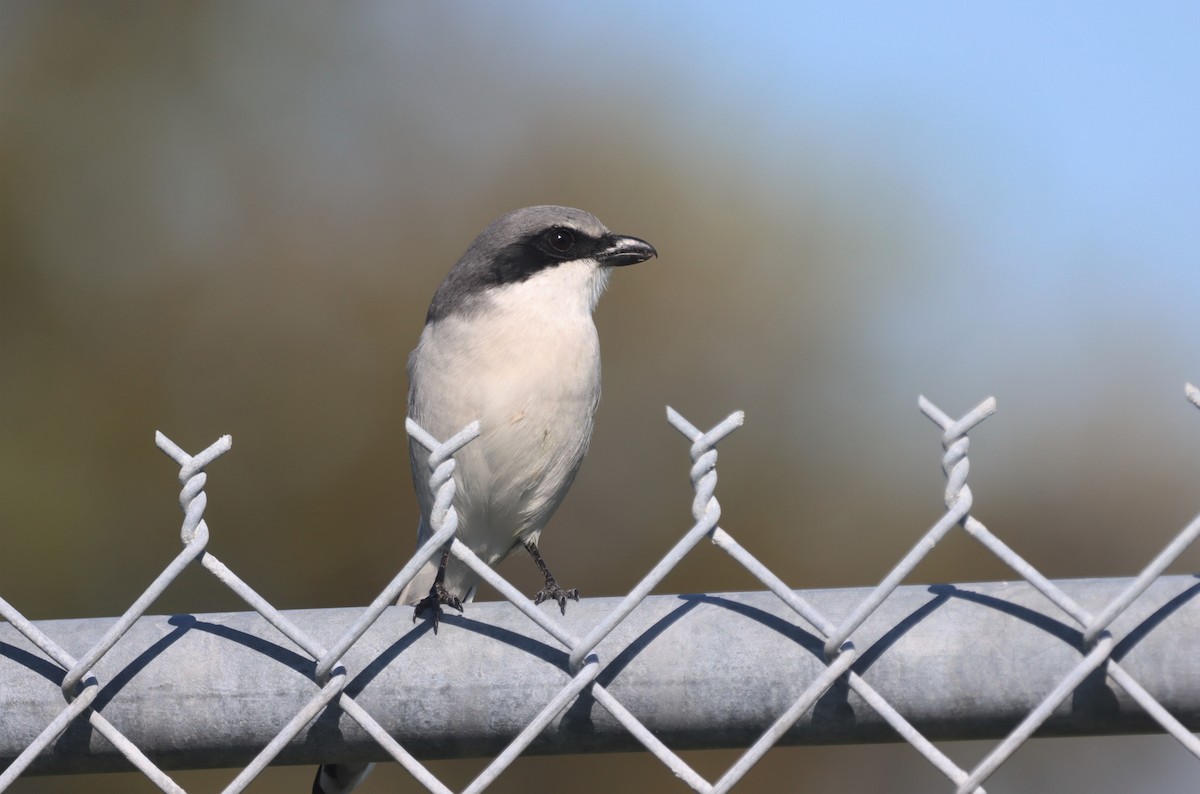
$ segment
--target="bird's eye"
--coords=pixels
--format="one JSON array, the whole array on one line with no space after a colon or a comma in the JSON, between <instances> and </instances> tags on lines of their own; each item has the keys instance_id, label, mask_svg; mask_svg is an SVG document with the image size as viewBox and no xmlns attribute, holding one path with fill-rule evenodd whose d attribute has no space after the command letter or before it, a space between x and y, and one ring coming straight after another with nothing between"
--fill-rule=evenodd
<instances>
[{"instance_id":1,"label":"bird's eye","mask_svg":"<svg viewBox=\"0 0 1200 794\"><path fill-rule=\"evenodd\" d=\"M546 238L548 245L555 251L559 253L565 253L571 250L574 246L575 242L575 238L573 234L570 230L563 228L554 228L547 233Z\"/></svg>"}]
</instances>

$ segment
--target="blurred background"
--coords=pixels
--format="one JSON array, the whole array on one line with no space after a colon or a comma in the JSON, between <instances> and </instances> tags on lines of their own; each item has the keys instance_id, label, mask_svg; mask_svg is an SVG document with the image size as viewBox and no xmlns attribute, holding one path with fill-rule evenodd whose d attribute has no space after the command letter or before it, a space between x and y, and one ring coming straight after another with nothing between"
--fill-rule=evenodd
<instances>
[{"instance_id":1,"label":"blurred background","mask_svg":"<svg viewBox=\"0 0 1200 794\"><path fill-rule=\"evenodd\" d=\"M971 436L976 516L1051 578L1133 575L1200 509L1200 415L1183 397L1184 380L1200 381L1200 101L1200 12L1194 4L827 4L556 4L0 2L0 593L32 619L120 614L179 549L176 469L152 442L157 428L192 452L231 432L234 450L209 470L211 550L281 608L365 605L412 551L416 514L406 458L404 365L436 285L479 230L505 210L536 203L572 204L658 246L660 259L618 272L597 313L606 369L592 453L541 546L561 580L588 595L622 595L690 525L687 444L663 419L667 403L704 428L741 408L747 425L721 445L722 524L795 588L874 585L942 512L941 433L915 409L921 393L957 417L991 394L1000 410ZM1127 738L1031 742L992 779L995 791L1192 792L1199 767L1171 739ZM950 786L909 747L778 748L746 779L743 790L938 792ZM522 759L492 790L683 790L646 754L593 759ZM981 549L955 533L911 576L910 583L1013 578ZM704 544L660 586L659 593L759 589L730 559ZM153 608L156 613L244 608L201 570L189 571ZM140 776L22 779L17 792L151 791ZM270 769L252 791L307 791L312 769ZM180 773L190 791L218 791L232 772ZM407 790L406 774L381 767L366 791ZM526 559L511 559L502 570L532 593L538 576ZM720 774L735 753L688 753L703 773ZM944 745L962 765L983 755L990 743ZM434 765L461 786L484 762ZM1194 551L1173 570L1197 568Z\"/></svg>"}]
</instances>

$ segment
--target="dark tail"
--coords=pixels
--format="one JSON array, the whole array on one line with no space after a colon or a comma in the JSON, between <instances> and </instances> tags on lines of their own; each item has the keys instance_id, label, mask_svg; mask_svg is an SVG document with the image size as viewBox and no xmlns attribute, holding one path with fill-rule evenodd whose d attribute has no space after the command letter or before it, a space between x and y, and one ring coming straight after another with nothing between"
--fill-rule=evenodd
<instances>
[{"instance_id":1,"label":"dark tail","mask_svg":"<svg viewBox=\"0 0 1200 794\"><path fill-rule=\"evenodd\" d=\"M313 785L312 794L346 794L354 789L363 781L373 768L374 764L353 765L333 764L325 764L318 768Z\"/></svg>"}]
</instances>

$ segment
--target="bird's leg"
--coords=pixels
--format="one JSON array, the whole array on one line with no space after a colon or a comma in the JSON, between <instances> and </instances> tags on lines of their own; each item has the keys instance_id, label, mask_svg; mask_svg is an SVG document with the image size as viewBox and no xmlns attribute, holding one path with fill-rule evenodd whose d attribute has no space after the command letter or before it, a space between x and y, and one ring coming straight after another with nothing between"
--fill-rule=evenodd
<instances>
[{"instance_id":1,"label":"bird's leg","mask_svg":"<svg viewBox=\"0 0 1200 794\"><path fill-rule=\"evenodd\" d=\"M535 542L530 541L524 544L525 549L529 552L545 579L545 587L534 595L535 604L539 604L545 601L556 601L560 607L561 614L565 615L565 607L567 599L579 600L578 589L566 590L559 586L539 552Z\"/></svg>"},{"instance_id":2,"label":"bird's leg","mask_svg":"<svg viewBox=\"0 0 1200 794\"><path fill-rule=\"evenodd\" d=\"M436 635L442 613L441 605L444 604L462 613L463 609L460 598L449 593L444 584L445 575L450 553L450 548L448 544L443 552L437 573L428 595L414 606L413 623L421 613L427 609L432 609L432 616L433 628Z\"/></svg>"}]
</instances>

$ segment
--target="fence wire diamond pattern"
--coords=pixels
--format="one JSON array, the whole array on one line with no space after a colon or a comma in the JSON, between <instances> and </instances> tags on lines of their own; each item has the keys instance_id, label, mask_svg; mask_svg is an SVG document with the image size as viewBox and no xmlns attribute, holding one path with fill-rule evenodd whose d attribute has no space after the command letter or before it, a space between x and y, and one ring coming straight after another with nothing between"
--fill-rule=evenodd
<instances>
[{"instance_id":1,"label":"fence wire diamond pattern","mask_svg":"<svg viewBox=\"0 0 1200 794\"><path fill-rule=\"evenodd\" d=\"M837 681L841 680L954 785L957 792L983 792L982 783L1022 745L1085 678L1100 668L1188 751L1200 759L1200 741L1114 659L1112 625L1200 534L1200 516L1187 525L1114 600L1092 615L997 537L972 514L972 494L969 486L968 433L997 410L994 398L987 399L956 420L922 396L918 406L943 432L946 512L871 592L840 623L830 620L786 584L720 525L721 511L716 490L717 444L743 424L744 415L738 411L705 432L668 407L668 422L690 441L693 526L616 607L582 637L575 636L551 613L536 606L455 538L458 520L455 508L454 455L481 433L477 422L441 442L409 419L409 436L429 450L430 483L436 496L430 522L435 533L336 641L324 648L209 551L210 532L203 517L207 502L207 467L232 448L229 435L191 456L159 432L157 446L180 466L183 549L92 648L76 659L2 598L0 615L61 671L62 710L0 775L0 792L8 788L74 721L85 720L165 793L184 790L92 705L105 686L91 671L186 567L198 562L311 659L311 697L224 789L240 792L333 702L429 791L445 794L451 791L344 690L351 678L341 659L388 608L415 573L446 546L567 652L562 688L463 791L483 792L548 726L585 692L690 788L698 792L728 792ZM595 651L690 551L706 536L777 596L824 646L824 670L716 782L710 782L682 760L597 679L608 663ZM863 676L854 636L943 537L959 526L1063 612L1078 660L1027 716L972 769L962 769L919 731ZM1200 390L1188 383L1186 396L1200 408ZM628 644L607 655L612 658L629 649Z\"/></svg>"}]
</instances>

